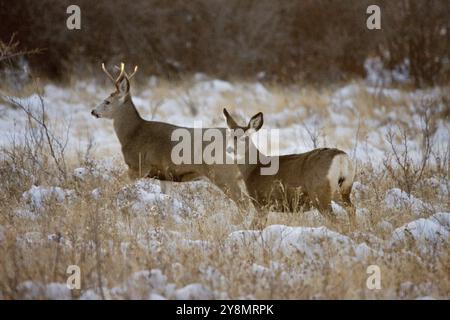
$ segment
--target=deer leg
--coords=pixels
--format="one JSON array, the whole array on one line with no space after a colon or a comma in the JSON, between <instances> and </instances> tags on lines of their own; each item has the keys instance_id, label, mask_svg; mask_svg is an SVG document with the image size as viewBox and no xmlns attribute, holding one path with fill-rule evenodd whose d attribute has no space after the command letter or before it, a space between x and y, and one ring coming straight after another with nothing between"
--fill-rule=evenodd
<instances>
[{"instance_id":1,"label":"deer leg","mask_svg":"<svg viewBox=\"0 0 450 320\"><path fill-rule=\"evenodd\" d=\"M249 196L245 192L245 186L242 181L237 180L229 182L228 176L224 176L222 179L216 175L213 180L210 177L210 181L214 183L217 187L221 189L223 193L233 201L236 205L238 209L239 221L237 224L241 224L245 219L245 217L248 213L251 207L252 202Z\"/></svg>"},{"instance_id":2,"label":"deer leg","mask_svg":"<svg viewBox=\"0 0 450 320\"><path fill-rule=\"evenodd\" d=\"M128 176L130 180L135 180L139 178L139 172L136 170L129 168L128 171Z\"/></svg>"},{"instance_id":3,"label":"deer leg","mask_svg":"<svg viewBox=\"0 0 450 320\"><path fill-rule=\"evenodd\" d=\"M318 192L314 192L313 194L312 201L315 206L326 219L332 223L335 224L337 221L336 215L333 212L331 204L332 197L331 194L331 190L330 186L326 186L322 188L320 188L320 193Z\"/></svg>"},{"instance_id":4,"label":"deer leg","mask_svg":"<svg viewBox=\"0 0 450 320\"><path fill-rule=\"evenodd\" d=\"M351 192L351 188L352 187L344 189L341 193L342 199L346 208L347 213L349 217L350 224L353 228L357 226L356 217L356 210L354 205L351 201L350 196Z\"/></svg>"},{"instance_id":5,"label":"deer leg","mask_svg":"<svg viewBox=\"0 0 450 320\"><path fill-rule=\"evenodd\" d=\"M335 214L334 214L331 206L331 202L328 204L319 204L319 210L322 215L330 222L333 224L335 224L337 223L337 219Z\"/></svg>"},{"instance_id":6,"label":"deer leg","mask_svg":"<svg viewBox=\"0 0 450 320\"><path fill-rule=\"evenodd\" d=\"M204 176L211 182L221 189L223 193L236 203L236 204L240 210L241 207L242 192L239 184L239 179L233 179L232 173L225 171L225 168L215 167L218 169L215 171L211 169L204 172Z\"/></svg>"}]
</instances>

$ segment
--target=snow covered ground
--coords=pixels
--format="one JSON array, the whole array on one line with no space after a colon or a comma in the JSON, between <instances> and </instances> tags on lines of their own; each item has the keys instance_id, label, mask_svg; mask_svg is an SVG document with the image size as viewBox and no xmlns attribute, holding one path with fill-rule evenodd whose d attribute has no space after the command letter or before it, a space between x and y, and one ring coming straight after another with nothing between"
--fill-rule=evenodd
<instances>
[{"instance_id":1,"label":"snow covered ground","mask_svg":"<svg viewBox=\"0 0 450 320\"><path fill-rule=\"evenodd\" d=\"M260 83L232 83L199 74L189 81L175 85L152 77L132 90L134 103L144 118L193 127L200 122L205 127L225 126L220 112L225 105L243 120L260 111L265 112L264 128L280 129L280 154L305 152L316 146L333 146L347 151L359 166L352 196L357 207L358 229L330 226L316 210L292 214L272 212L264 230L247 230L252 213L243 213L214 186L205 181L176 184L167 189L155 180L128 181L121 175L125 168L111 121L91 117L90 110L109 94L112 88L106 83L80 81L70 88L47 84L42 88L47 118L56 136L67 137L68 178L58 182L26 173L27 167L16 163L12 168L7 152L24 139L27 122L24 112L0 99L0 145L2 149L2 176L13 175L3 184L4 204L0 208L0 257L3 262L0 280L0 298L97 299L194 299L321 298L450 298L450 230L448 160L443 159L450 146L450 128L447 115L449 96L445 88L412 91L354 83L322 90L294 87L281 88ZM429 112L433 117L429 137L433 144L433 153L429 156L426 172L410 193L403 189L401 169L387 137L392 128L401 127L408 130L407 159L419 167L424 151L422 134L425 122L420 116L424 105L431 101ZM71 264L81 265L83 280L81 290L71 291L66 285L65 267ZM367 268L371 264L381 266L382 290L371 290L366 286ZM37 113L40 105L39 96L33 94L21 98L10 96ZM403 156L405 144L397 137L392 143ZM345 221L345 210L333 203L334 211ZM79 156L87 154L90 162L82 162ZM19 175L27 178L19 184L16 180ZM388 173L387 166L392 166L394 174Z\"/></svg>"}]
</instances>

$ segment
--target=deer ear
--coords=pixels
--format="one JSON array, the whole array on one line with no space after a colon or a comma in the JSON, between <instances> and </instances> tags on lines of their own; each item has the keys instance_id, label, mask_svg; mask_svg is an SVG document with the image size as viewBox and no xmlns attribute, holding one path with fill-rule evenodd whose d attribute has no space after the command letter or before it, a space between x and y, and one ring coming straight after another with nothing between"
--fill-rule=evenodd
<instances>
[{"instance_id":1,"label":"deer ear","mask_svg":"<svg viewBox=\"0 0 450 320\"><path fill-rule=\"evenodd\" d=\"M235 129L239 127L235 121L231 116L228 111L224 107L223 112L227 126L231 129Z\"/></svg>"},{"instance_id":2,"label":"deer ear","mask_svg":"<svg viewBox=\"0 0 450 320\"><path fill-rule=\"evenodd\" d=\"M125 76L122 77L122 78L118 80L118 87L119 91L122 96L126 96L129 93L130 87L129 81L127 77Z\"/></svg>"},{"instance_id":3,"label":"deer ear","mask_svg":"<svg viewBox=\"0 0 450 320\"><path fill-rule=\"evenodd\" d=\"M249 122L248 129L253 129L256 131L258 131L263 125L263 116L262 112L259 112L259 113L255 115L251 118Z\"/></svg>"}]
</instances>

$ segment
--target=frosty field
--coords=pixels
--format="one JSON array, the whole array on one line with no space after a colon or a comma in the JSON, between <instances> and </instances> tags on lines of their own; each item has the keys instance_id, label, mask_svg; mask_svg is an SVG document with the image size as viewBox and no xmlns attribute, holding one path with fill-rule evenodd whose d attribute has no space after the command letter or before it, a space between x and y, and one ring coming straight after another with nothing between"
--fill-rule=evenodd
<instances>
[{"instance_id":1,"label":"frosty field","mask_svg":"<svg viewBox=\"0 0 450 320\"><path fill-rule=\"evenodd\" d=\"M206 181L174 183L162 188L158 179L129 180L112 124L109 120L92 118L90 110L112 92L111 85L107 81L80 80L66 86L43 83L0 95L0 299L359 299L382 298L405 299L450 298L450 206L449 197L450 123L450 87L421 90L380 86L359 81L323 88L273 85L256 82L224 81L198 74L192 78L170 83L155 77L132 86L133 100L142 117L186 126L225 127L221 109L225 106L243 121L259 111L264 112L264 129L280 129L280 154L298 153L325 146L341 148L351 156L357 169L352 199L357 209L358 228L348 226L345 210L337 204L332 204L340 223L332 226L315 210L289 213L271 212L264 230L248 230L254 211L242 212L217 187ZM81 288L72 290L67 287L67 267L75 264L81 269ZM372 289L367 286L368 266L377 265L381 273L381 289Z\"/></svg>"}]
</instances>

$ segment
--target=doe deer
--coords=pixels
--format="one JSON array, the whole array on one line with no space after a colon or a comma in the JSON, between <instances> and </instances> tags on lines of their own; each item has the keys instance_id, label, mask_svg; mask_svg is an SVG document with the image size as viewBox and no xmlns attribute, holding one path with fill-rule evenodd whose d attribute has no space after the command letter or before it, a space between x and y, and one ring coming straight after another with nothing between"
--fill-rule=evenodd
<instances>
[{"instance_id":1,"label":"doe deer","mask_svg":"<svg viewBox=\"0 0 450 320\"><path fill-rule=\"evenodd\" d=\"M141 117L134 104L130 92L130 80L137 71L137 65L132 74L128 75L125 71L123 62L120 68L120 74L115 80L102 63L102 69L115 86L115 91L111 94L90 113L95 117L112 119L115 131L121 146L122 153L129 170L128 174L131 179L146 177L169 181L190 181L206 177L217 186L239 206L242 192L238 182L240 178L240 173L236 165L207 164L175 164L172 160L171 155L176 142L171 140L174 130L182 128L188 130L194 137L194 129L182 127L162 122L145 120ZM216 128L226 135L226 128Z\"/></svg>"},{"instance_id":2,"label":"doe deer","mask_svg":"<svg viewBox=\"0 0 450 320\"><path fill-rule=\"evenodd\" d=\"M347 210L351 225L355 226L355 209L350 199L350 195L354 178L354 169L351 161L345 152L334 148L320 148L304 153L299 154L281 155L278 160L279 164L278 172L273 175L262 175L261 170L269 157L260 152L251 140L251 135L263 126L263 116L261 112L253 116L246 126L239 126L225 108L223 112L228 126L234 133L235 145L239 138L245 145L245 159L250 159L249 152L255 152L258 158L255 164L245 163L238 165L250 196L258 210L259 215L253 221L254 227L265 223L267 216L262 207L278 205L278 210L286 211L295 211L297 206L311 204L319 210L325 217L335 223L336 218L332 210L331 201L335 200L344 204ZM238 152L236 147L233 152Z\"/></svg>"}]
</instances>

